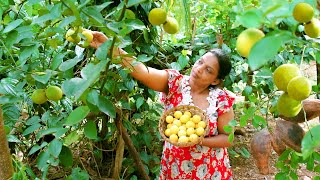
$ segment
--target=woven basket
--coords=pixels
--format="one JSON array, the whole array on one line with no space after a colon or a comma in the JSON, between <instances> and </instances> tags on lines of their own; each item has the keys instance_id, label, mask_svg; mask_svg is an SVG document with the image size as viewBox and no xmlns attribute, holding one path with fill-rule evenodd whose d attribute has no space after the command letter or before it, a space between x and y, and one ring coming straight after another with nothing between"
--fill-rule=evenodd
<instances>
[{"instance_id":1,"label":"woven basket","mask_svg":"<svg viewBox=\"0 0 320 180\"><path fill-rule=\"evenodd\" d=\"M188 147L197 144L202 141L206 133L208 132L209 128L208 118L203 110L195 106L185 105L179 105L181 106L177 106L164 112L160 119L159 124L159 130L160 134L164 140L169 142L174 145L180 147ZM166 117L170 115L173 116L175 111L179 111L183 112L188 111L193 115L198 115L200 116L202 121L206 122L205 133L201 136L198 138L198 142L190 142L190 141L185 143L183 142L172 142L164 133L167 128L167 126Z\"/></svg>"}]
</instances>

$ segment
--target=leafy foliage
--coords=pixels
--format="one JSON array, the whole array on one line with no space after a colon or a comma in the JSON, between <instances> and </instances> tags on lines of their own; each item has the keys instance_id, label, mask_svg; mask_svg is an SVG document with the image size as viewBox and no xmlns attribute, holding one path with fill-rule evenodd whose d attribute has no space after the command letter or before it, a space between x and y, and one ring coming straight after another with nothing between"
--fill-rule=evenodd
<instances>
[{"instance_id":1,"label":"leafy foliage","mask_svg":"<svg viewBox=\"0 0 320 180\"><path fill-rule=\"evenodd\" d=\"M82 163L81 156L90 157L88 164L99 172L105 167L114 167L113 155L116 151L119 131L114 123L119 116L141 158L149 177L158 177L162 143L157 127L162 108L158 101L160 95L132 79L129 74L130 70L121 68L120 59L111 58L109 52L112 47L120 47L126 50L129 56L137 56L136 61L157 68L172 68L188 74L193 63L209 49L219 47L230 53L234 69L224 82L226 88L238 94L246 97L245 101L235 104L236 119L225 128L227 132L232 132L232 127L237 126L243 127L251 124L259 130L267 126L270 118L277 117L276 102L279 95L272 81L272 72L281 64L291 62L299 64L308 63L312 60L320 63L319 40L306 37L300 24L292 18L291 13L294 6L300 0L288 1L277 0L213 1L165 0L161 1L143 0L107 1L64 0L20 1L2 0L0 4L0 60L0 102L6 125L10 131L8 141L16 145L13 153L24 152L24 159L15 158L17 170L14 179L35 178L46 178L51 168L62 167L65 172L64 177L68 179L89 179L89 175ZM100 31L110 38L96 51L90 48L83 48L65 40L67 29L80 27ZM147 13L154 7L164 7L170 15L176 17L181 27L177 35L165 34L160 26L153 26L148 22ZM240 32L249 27L260 28L267 35L253 47L248 59L241 57L235 49L236 38ZM308 135L304 138L302 155L289 152L283 159L291 158L291 168L298 168L297 164L307 162L311 170L320 171L318 166L311 168L313 161L319 161L318 155L311 150L317 148L317 141ZM61 86L65 96L59 102L49 101L41 105L34 104L30 98L33 91L51 85ZM125 177L140 178L128 149L124 149L124 156L121 170ZM283 171L275 178L296 178L295 171L289 171L284 161L277 166ZM245 149L236 150L230 149L231 153L249 157L250 153ZM125 13L126 9L134 12L135 18L128 18ZM314 93L320 92L318 86L315 82L313 88ZM315 0L306 0L315 7ZM112 176L112 172L104 171L106 176ZM28 164L28 160L36 158L35 162ZM233 139L235 134L231 134L229 140Z\"/></svg>"}]
</instances>

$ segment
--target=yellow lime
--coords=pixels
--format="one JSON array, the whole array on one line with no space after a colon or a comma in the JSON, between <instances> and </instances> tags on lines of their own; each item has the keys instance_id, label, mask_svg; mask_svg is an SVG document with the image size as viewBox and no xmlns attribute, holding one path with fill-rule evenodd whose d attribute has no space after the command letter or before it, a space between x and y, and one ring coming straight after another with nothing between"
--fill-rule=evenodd
<instances>
[{"instance_id":1,"label":"yellow lime","mask_svg":"<svg viewBox=\"0 0 320 180\"><path fill-rule=\"evenodd\" d=\"M249 28L241 32L237 38L236 44L236 48L239 54L242 56L247 58L249 56L251 49L258 41L262 39L265 35L261 30L254 28Z\"/></svg>"}]
</instances>

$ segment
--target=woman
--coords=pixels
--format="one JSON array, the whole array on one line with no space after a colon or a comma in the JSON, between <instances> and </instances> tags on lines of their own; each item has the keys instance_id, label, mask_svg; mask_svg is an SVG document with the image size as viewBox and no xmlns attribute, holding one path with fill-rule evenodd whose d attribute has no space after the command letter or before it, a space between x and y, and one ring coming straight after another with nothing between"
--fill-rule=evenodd
<instances>
[{"instance_id":1,"label":"woman","mask_svg":"<svg viewBox=\"0 0 320 180\"><path fill-rule=\"evenodd\" d=\"M219 84L223 81L224 77L229 74L231 67L228 57L219 49L213 49L205 54L197 61L192 68L190 76L183 75L175 70L160 70L148 67L141 63L132 63L134 59L127 57L122 57L123 67L132 68L131 74L135 79L140 81L148 87L156 91L163 92L162 99L167 110L178 105L194 105L204 110L209 118L209 131L203 141L195 146L181 148L175 146L165 141L161 162L160 179L166 180L171 179L224 179L228 180L232 179L232 173L226 148L232 145L228 140L228 133L222 128L234 119L234 113L232 107L235 99L234 94L226 90L219 88ZM97 48L108 39L103 33L91 31L94 37L91 46ZM128 53L119 48L113 52L114 56L121 56Z\"/></svg>"}]
</instances>

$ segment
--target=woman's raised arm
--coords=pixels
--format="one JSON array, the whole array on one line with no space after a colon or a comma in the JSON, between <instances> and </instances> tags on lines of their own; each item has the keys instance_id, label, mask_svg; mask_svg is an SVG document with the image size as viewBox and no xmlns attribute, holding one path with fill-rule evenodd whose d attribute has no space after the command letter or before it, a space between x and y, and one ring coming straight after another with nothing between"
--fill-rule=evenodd
<instances>
[{"instance_id":1,"label":"woman's raised arm","mask_svg":"<svg viewBox=\"0 0 320 180\"><path fill-rule=\"evenodd\" d=\"M122 61L122 66L131 70L131 76L137 80L141 82L148 87L156 91L163 92L167 93L168 89L168 75L167 71L153 68L145 66L143 63L134 63L134 58L125 56L128 53L126 52L120 48L118 48L113 50L113 56L116 57L120 56L120 57ZM95 31L91 31L93 35L93 39L90 44L91 46L92 47L96 49L108 39L103 33Z\"/></svg>"}]
</instances>

